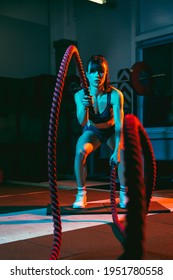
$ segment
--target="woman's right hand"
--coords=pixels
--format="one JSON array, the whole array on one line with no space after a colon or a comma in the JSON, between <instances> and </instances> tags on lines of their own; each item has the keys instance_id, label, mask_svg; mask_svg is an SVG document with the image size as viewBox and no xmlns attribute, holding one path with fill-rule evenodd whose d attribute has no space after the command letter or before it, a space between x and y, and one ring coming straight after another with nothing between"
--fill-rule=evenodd
<instances>
[{"instance_id":1,"label":"woman's right hand","mask_svg":"<svg viewBox=\"0 0 173 280\"><path fill-rule=\"evenodd\" d=\"M82 98L82 103L84 107L89 107L93 105L93 101L92 96L88 95L84 95L83 100Z\"/></svg>"}]
</instances>

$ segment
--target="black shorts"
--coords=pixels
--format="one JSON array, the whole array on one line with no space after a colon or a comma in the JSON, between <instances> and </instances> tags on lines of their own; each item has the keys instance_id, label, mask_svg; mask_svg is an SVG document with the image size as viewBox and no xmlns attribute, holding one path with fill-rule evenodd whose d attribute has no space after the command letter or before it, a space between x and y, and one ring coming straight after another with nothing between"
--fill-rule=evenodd
<instances>
[{"instance_id":1,"label":"black shorts","mask_svg":"<svg viewBox=\"0 0 173 280\"><path fill-rule=\"evenodd\" d=\"M85 125L83 129L83 132L87 131L91 131L95 133L94 134L98 137L101 142L102 143L106 143L109 138L114 134L115 134L115 126L111 126L110 128L102 129L100 129L94 126L91 125L87 126L89 125Z\"/></svg>"}]
</instances>

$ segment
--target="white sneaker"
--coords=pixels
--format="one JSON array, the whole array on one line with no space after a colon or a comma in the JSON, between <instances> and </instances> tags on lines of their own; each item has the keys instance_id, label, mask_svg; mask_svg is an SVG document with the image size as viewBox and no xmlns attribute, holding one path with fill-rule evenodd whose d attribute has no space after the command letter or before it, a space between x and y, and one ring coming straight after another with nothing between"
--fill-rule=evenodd
<instances>
[{"instance_id":1,"label":"white sneaker","mask_svg":"<svg viewBox=\"0 0 173 280\"><path fill-rule=\"evenodd\" d=\"M73 208L85 208L85 207L87 204L87 196L85 192L85 194L81 193L82 194L78 193L76 196L76 199L74 203L73 204Z\"/></svg>"}]
</instances>

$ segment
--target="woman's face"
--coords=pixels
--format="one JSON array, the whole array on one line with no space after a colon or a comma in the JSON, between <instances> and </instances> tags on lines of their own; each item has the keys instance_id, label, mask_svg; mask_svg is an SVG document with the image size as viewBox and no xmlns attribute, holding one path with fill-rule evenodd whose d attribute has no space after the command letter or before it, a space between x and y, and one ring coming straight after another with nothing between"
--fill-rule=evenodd
<instances>
[{"instance_id":1,"label":"woman's face","mask_svg":"<svg viewBox=\"0 0 173 280\"><path fill-rule=\"evenodd\" d=\"M102 90L104 89L104 85L106 77L108 71L107 66L105 62L101 62L100 64L96 64L94 65L90 62L88 66L88 70L86 74L87 77L89 81L90 87L92 86Z\"/></svg>"}]
</instances>

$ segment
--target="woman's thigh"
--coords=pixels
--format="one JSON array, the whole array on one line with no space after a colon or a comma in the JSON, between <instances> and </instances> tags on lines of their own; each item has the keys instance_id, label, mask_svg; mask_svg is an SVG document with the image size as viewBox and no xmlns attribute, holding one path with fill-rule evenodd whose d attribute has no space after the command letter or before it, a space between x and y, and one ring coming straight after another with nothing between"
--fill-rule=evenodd
<instances>
[{"instance_id":1,"label":"woman's thigh","mask_svg":"<svg viewBox=\"0 0 173 280\"><path fill-rule=\"evenodd\" d=\"M115 132L107 141L107 143L108 147L112 150L114 150L115 146Z\"/></svg>"},{"instance_id":2,"label":"woman's thigh","mask_svg":"<svg viewBox=\"0 0 173 280\"><path fill-rule=\"evenodd\" d=\"M113 150L115 149L115 134L113 135L107 140L107 144L110 149ZM120 145L121 145L120 154L121 162L125 161L124 160L124 149L123 140L122 138Z\"/></svg>"},{"instance_id":3,"label":"woman's thigh","mask_svg":"<svg viewBox=\"0 0 173 280\"><path fill-rule=\"evenodd\" d=\"M116 138L115 132L107 141L107 145L108 145L110 149L114 150L115 148L115 136ZM121 145L121 150L124 150L124 140L122 135L120 142L121 140L120 147Z\"/></svg>"},{"instance_id":4,"label":"woman's thigh","mask_svg":"<svg viewBox=\"0 0 173 280\"><path fill-rule=\"evenodd\" d=\"M81 151L87 154L89 154L97 149L101 144L101 142L97 136L91 131L86 131L79 137L76 147L76 151Z\"/></svg>"}]
</instances>

